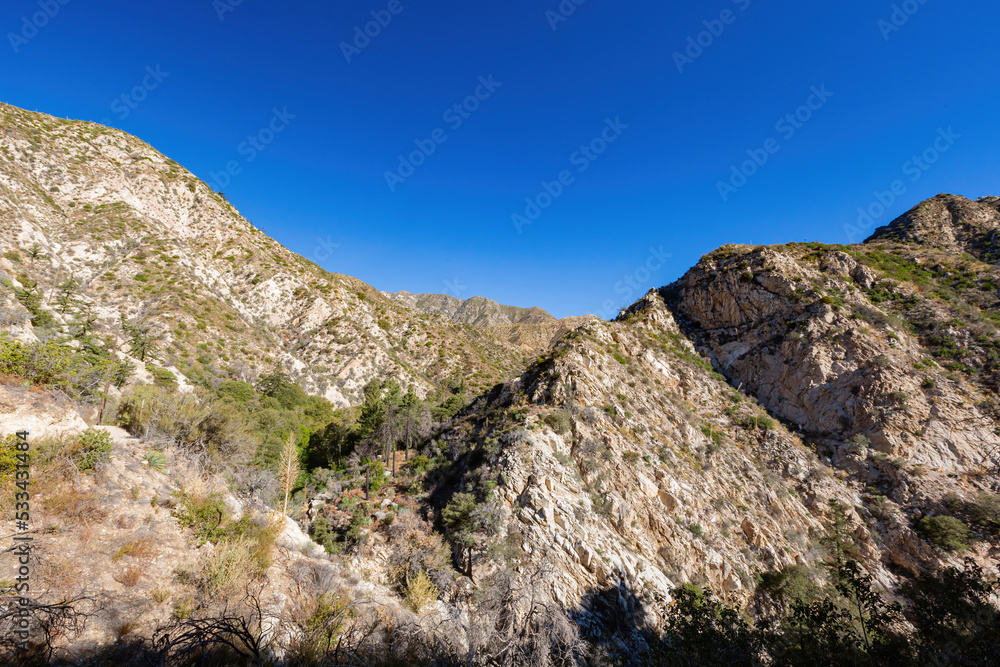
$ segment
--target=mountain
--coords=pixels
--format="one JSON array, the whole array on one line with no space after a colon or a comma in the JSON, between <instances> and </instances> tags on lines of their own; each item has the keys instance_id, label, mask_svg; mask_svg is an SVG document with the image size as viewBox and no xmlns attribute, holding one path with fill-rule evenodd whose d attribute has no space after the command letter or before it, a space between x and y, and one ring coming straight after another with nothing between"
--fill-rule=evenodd
<instances>
[{"instance_id":1,"label":"mountain","mask_svg":"<svg viewBox=\"0 0 1000 667\"><path fill-rule=\"evenodd\" d=\"M861 244L726 245L707 254L675 283L652 290L609 323L593 317L556 319L544 311L444 295L384 294L352 277L325 271L266 236L189 172L134 137L90 123L61 120L3 105L0 164L0 368L0 434L29 425L33 432L32 547L46 605L33 610L48 633L38 660L83 661L91 649L110 662L141 656L153 664L182 664L224 639L223 660L342 664L659 664L652 656L694 664L729 649L745 664L784 664L789 639L821 636L854 662L879 664L867 634L871 623L889 618L877 637L903 631L897 658L926 641L928 586L980 573L995 578L1000 545L1000 272L994 248L1000 201L941 195L915 207ZM997 612L988 585L955 593L968 613L942 633L982 631L995 651ZM67 348L101 372L77 380L87 390L70 399L57 382ZM9 511L14 501L14 440L0 438L0 477ZM92 426L110 393L119 427ZM733 648L754 623L770 647ZM136 365L112 390L114 357ZM266 375L250 387L277 366L300 386ZM471 393L439 398L462 382Z\"/></svg>"},{"instance_id":2,"label":"mountain","mask_svg":"<svg viewBox=\"0 0 1000 667\"><path fill-rule=\"evenodd\" d=\"M477 326L486 327L508 324L529 324L554 322L555 318L539 307L527 308L502 305L486 298L477 296L464 300L448 295L438 294L413 294L403 291L395 293L382 292L384 296L419 311L426 313L443 315L456 322Z\"/></svg>"},{"instance_id":3,"label":"mountain","mask_svg":"<svg viewBox=\"0 0 1000 667\"><path fill-rule=\"evenodd\" d=\"M984 197L974 201L962 197L950 195L940 195L919 205L886 226L878 228L867 242L892 241L917 244L925 249L936 248L951 254L966 253L986 263L996 263L1000 258L1000 241L997 236L1000 225L1000 197Z\"/></svg>"},{"instance_id":4,"label":"mountain","mask_svg":"<svg viewBox=\"0 0 1000 667\"><path fill-rule=\"evenodd\" d=\"M89 318L109 342L120 322L147 332L153 352L140 355L129 341L122 348L134 358L170 370L181 382L211 386L226 378L251 379L277 365L295 377L308 391L323 395L339 407L359 403L362 389L372 378L394 378L424 396L458 374L476 391L510 377L555 334L550 319L541 309L496 308L510 318L490 317L491 309L473 302L462 312L481 312L488 321L507 323L517 312L521 327L543 324L542 335L510 343L509 334L400 304L355 278L330 272L287 250L241 216L234 207L188 171L135 137L92 123L64 120L3 105L0 112L0 271L9 282L1 321L19 336L50 338ZM43 328L30 323L39 317L19 306L12 293L26 288L40 300Z\"/></svg>"},{"instance_id":5,"label":"mountain","mask_svg":"<svg viewBox=\"0 0 1000 667\"><path fill-rule=\"evenodd\" d=\"M909 576L959 563L959 552L993 571L999 544L997 531L975 523L977 502L1000 508L1000 441L997 366L1000 360L999 268L976 260L974 251L986 257L995 201L942 196L920 205L859 246L790 243L771 247L728 245L708 254L676 283L651 292L611 323L592 322L567 334L519 379L478 399L445 441L461 452L455 486L500 499L502 524L531 561L556 563L551 585L555 599L580 612L583 626L600 633L623 609L593 592L605 590L627 591L655 628L670 614L671 591L684 582L704 585L725 600L747 602L755 593L755 577L796 567L819 571L828 557L830 526L847 525L858 557L883 588L896 591ZM927 531L942 520L971 542L960 548ZM445 509L447 493L435 501Z\"/></svg>"}]
</instances>

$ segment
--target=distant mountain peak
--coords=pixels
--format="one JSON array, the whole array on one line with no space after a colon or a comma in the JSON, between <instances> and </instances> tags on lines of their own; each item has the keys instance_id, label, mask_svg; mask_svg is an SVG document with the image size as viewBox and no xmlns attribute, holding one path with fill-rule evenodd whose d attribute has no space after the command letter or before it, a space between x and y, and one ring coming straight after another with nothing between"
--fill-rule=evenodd
<instances>
[{"instance_id":1,"label":"distant mountain peak","mask_svg":"<svg viewBox=\"0 0 1000 667\"><path fill-rule=\"evenodd\" d=\"M967 253L985 262L994 263L1000 260L1000 197L983 197L977 200L971 200L961 196L941 194L919 204L889 224L878 228L866 242L897 241L937 247L952 253Z\"/></svg>"},{"instance_id":2,"label":"distant mountain peak","mask_svg":"<svg viewBox=\"0 0 1000 667\"><path fill-rule=\"evenodd\" d=\"M396 293L382 292L385 297L421 312L443 315L454 321L475 326L490 327L513 324L533 324L557 321L554 317L542 308L536 307L523 307L503 305L485 297L475 296L465 300L446 294L414 294L407 291L401 291Z\"/></svg>"}]
</instances>

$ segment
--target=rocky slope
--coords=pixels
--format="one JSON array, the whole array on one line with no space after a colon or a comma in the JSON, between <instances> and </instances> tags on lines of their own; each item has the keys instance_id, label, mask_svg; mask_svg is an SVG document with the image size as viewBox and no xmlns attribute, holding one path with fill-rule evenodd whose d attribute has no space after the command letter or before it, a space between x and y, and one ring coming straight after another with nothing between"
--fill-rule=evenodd
<instances>
[{"instance_id":1,"label":"rocky slope","mask_svg":"<svg viewBox=\"0 0 1000 667\"><path fill-rule=\"evenodd\" d=\"M525 308L502 305L484 297L477 296L466 300L443 294L414 294L403 291L395 293L382 292L384 296L422 312L443 315L456 322L484 327L510 324L551 322L556 319L539 307Z\"/></svg>"},{"instance_id":2,"label":"rocky slope","mask_svg":"<svg viewBox=\"0 0 1000 667\"><path fill-rule=\"evenodd\" d=\"M110 345L115 324L123 321L148 329L155 341L154 361L194 384L211 384L231 375L247 379L279 363L307 388L341 406L358 403L361 388L374 377L395 377L423 395L458 373L475 391L515 374L536 350L508 342L508 336L402 306L355 278L328 272L279 245L241 216L228 202L175 162L133 136L91 123L63 120L3 105L0 109L0 266L5 281L0 326L23 338L34 339L33 316L13 300L14 292L28 288L54 320L40 335L45 339L68 331L80 318L93 319ZM533 311L525 311L522 322L547 320Z\"/></svg>"},{"instance_id":3,"label":"rocky slope","mask_svg":"<svg viewBox=\"0 0 1000 667\"><path fill-rule=\"evenodd\" d=\"M860 511L864 501L856 490L843 481L847 473L834 469L794 433L768 419L763 409L726 384L695 352L658 294L649 294L617 322L587 324L564 337L553 354L537 363L519 380L480 399L454 431L444 436L449 446L472 442L472 451L461 462L461 486L478 488L502 507L501 534L514 540L524 559L553 563L552 595L597 632L607 611L597 602L603 592L618 587L634 596L650 624L656 625L676 585L693 582L705 585L731 601L743 601L754 591L756 574L794 564L814 565L825 556L820 543L833 500ZM851 516L868 559L878 564L883 548L877 533L852 509ZM893 576L877 566L886 585Z\"/></svg>"},{"instance_id":4,"label":"rocky slope","mask_svg":"<svg viewBox=\"0 0 1000 667\"><path fill-rule=\"evenodd\" d=\"M1000 227L1000 197L984 197L974 201L958 196L942 195L921 204L886 226L878 228L867 242L889 241L912 242L924 247L934 247L955 255L967 253L984 262L995 263L1000 259L1000 240L996 239Z\"/></svg>"},{"instance_id":5,"label":"rocky slope","mask_svg":"<svg viewBox=\"0 0 1000 667\"><path fill-rule=\"evenodd\" d=\"M829 556L822 543L834 521L831 500L846 511L863 563L889 591L902 575L960 562L959 554L938 548L916 529L920 518L954 514L958 505L1000 490L1000 438L996 424L997 268L977 261L945 239L960 239L970 225L983 231L992 201L943 197L924 203L890 226L909 240L903 243L881 231L862 247L802 244L768 247L726 246L708 255L675 284L649 294L612 323L593 322L570 333L519 380L480 399L446 440L452 448L471 447L458 464L455 488L475 489L503 507L502 533L519 544L525 559L556 563L551 583L554 597L571 609L582 609L585 623L601 623L593 592L616 587L630 591L653 622L677 583L698 582L727 599L746 599L758 574L793 564L815 567ZM967 554L994 572L1000 555L996 534L974 527L977 540ZM954 213L928 243L913 221L924 212L947 209Z\"/></svg>"}]
</instances>

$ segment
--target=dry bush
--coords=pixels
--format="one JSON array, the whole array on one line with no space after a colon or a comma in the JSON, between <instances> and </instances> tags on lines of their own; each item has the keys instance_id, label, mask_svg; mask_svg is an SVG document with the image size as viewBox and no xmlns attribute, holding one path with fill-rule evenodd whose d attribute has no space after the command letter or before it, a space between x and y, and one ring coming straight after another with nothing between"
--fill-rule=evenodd
<instances>
[{"instance_id":1,"label":"dry bush","mask_svg":"<svg viewBox=\"0 0 1000 667\"><path fill-rule=\"evenodd\" d=\"M121 622L114 626L114 631L117 641L121 641L125 637L138 628L139 624L134 620L127 621Z\"/></svg>"},{"instance_id":2,"label":"dry bush","mask_svg":"<svg viewBox=\"0 0 1000 667\"><path fill-rule=\"evenodd\" d=\"M439 590L423 570L417 576L412 579L407 587L406 594L406 600L408 604L414 612L419 613L429 604L435 601L439 594Z\"/></svg>"},{"instance_id":3,"label":"dry bush","mask_svg":"<svg viewBox=\"0 0 1000 667\"><path fill-rule=\"evenodd\" d=\"M94 533L93 526L88 522L81 522L78 526L75 532L80 545L84 547L88 547L94 539Z\"/></svg>"},{"instance_id":4,"label":"dry bush","mask_svg":"<svg viewBox=\"0 0 1000 667\"><path fill-rule=\"evenodd\" d=\"M145 534L134 538L126 542L116 551L112 557L112 562L117 562L124 557L129 556L138 559L143 559L151 557L155 552L153 539Z\"/></svg>"},{"instance_id":5,"label":"dry bush","mask_svg":"<svg viewBox=\"0 0 1000 667\"><path fill-rule=\"evenodd\" d=\"M229 599L236 594L244 591L247 584L261 574L257 543L249 540L238 540L231 542L224 542L217 545L215 553L206 559L198 576L198 587L208 596Z\"/></svg>"},{"instance_id":6,"label":"dry bush","mask_svg":"<svg viewBox=\"0 0 1000 667\"><path fill-rule=\"evenodd\" d=\"M127 587L133 587L138 584L145 572L141 566L131 565L115 574L114 579L118 582Z\"/></svg>"},{"instance_id":7,"label":"dry bush","mask_svg":"<svg viewBox=\"0 0 1000 667\"><path fill-rule=\"evenodd\" d=\"M134 523L134 518L130 516L125 514L120 514L115 520L115 525L120 529L127 530L133 527Z\"/></svg>"},{"instance_id":8,"label":"dry bush","mask_svg":"<svg viewBox=\"0 0 1000 667\"><path fill-rule=\"evenodd\" d=\"M60 518L70 525L77 525L94 523L102 521L106 516L106 511L102 508L99 496L94 492L80 490L73 485L46 494L43 501L45 509L53 515Z\"/></svg>"},{"instance_id":9,"label":"dry bush","mask_svg":"<svg viewBox=\"0 0 1000 667\"><path fill-rule=\"evenodd\" d=\"M48 556L36 550L34 554L36 558L33 575L35 575L51 589L62 589L71 587L78 581L82 571L76 564L69 560L55 556Z\"/></svg>"},{"instance_id":10,"label":"dry bush","mask_svg":"<svg viewBox=\"0 0 1000 667\"><path fill-rule=\"evenodd\" d=\"M150 592L151 599L158 604L161 604L169 599L172 594L169 589L162 587L157 587Z\"/></svg>"},{"instance_id":11,"label":"dry bush","mask_svg":"<svg viewBox=\"0 0 1000 667\"><path fill-rule=\"evenodd\" d=\"M433 584L440 590L446 590L451 587L450 558L449 551L433 528L430 522L422 520L411 512L401 512L387 531L389 542L389 556L387 567L390 580L404 593L408 590L413 580L422 573Z\"/></svg>"}]
</instances>

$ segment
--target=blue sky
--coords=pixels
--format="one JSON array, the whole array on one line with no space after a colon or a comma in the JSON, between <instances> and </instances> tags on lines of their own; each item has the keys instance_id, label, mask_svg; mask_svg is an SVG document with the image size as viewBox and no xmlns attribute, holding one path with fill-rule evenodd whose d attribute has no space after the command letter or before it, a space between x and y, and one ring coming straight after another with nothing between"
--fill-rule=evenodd
<instances>
[{"instance_id":1,"label":"blue sky","mask_svg":"<svg viewBox=\"0 0 1000 667\"><path fill-rule=\"evenodd\" d=\"M472 3L453 0L367 0L266 2L256 0L184 0L153 4L105 0L7 0L0 11L0 100L64 117L103 121L138 136L219 188L255 224L296 252L382 289L486 296L508 304L541 306L558 316L595 312L609 316L647 290L676 279L703 254L726 242L846 241L862 207L876 214L868 224L884 224L923 199L945 191L972 197L1000 193L997 176L1000 135L1000 55L995 36L1000 10L995 2L841 0L837 3L746 0L611 3L606 0ZM232 162L238 175L219 177Z\"/></svg>"}]
</instances>

